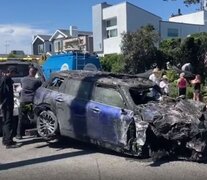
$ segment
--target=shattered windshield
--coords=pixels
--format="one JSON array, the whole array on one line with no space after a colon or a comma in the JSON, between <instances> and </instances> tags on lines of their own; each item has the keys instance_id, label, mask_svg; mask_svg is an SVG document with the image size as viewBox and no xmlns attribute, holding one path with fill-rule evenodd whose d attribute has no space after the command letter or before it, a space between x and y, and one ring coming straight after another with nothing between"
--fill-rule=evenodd
<instances>
[{"instance_id":1,"label":"shattered windshield","mask_svg":"<svg viewBox=\"0 0 207 180\"><path fill-rule=\"evenodd\" d=\"M151 88L146 89L130 88L129 91L130 94L132 99L136 106L137 105L142 104L146 104L147 102L155 100L156 99L152 96L152 92Z\"/></svg>"}]
</instances>

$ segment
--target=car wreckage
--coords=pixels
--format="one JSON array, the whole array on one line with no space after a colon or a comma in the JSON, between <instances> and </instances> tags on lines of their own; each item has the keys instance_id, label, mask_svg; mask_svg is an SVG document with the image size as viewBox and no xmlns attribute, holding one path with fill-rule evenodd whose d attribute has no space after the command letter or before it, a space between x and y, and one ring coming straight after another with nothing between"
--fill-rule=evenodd
<instances>
[{"instance_id":1,"label":"car wreckage","mask_svg":"<svg viewBox=\"0 0 207 180\"><path fill-rule=\"evenodd\" d=\"M45 138L49 138L58 134L79 140L93 143L97 145L130 155L141 157L157 156L157 154L180 157L194 161L201 161L206 159L207 153L207 148L206 144L207 138L207 133L206 104L181 98L175 99L163 96L159 102L152 97L153 82L137 75L116 74L101 72L77 71L63 71L52 74L51 78L41 87L37 90L34 101L35 107L34 111L37 118L37 128L39 135Z\"/></svg>"}]
</instances>

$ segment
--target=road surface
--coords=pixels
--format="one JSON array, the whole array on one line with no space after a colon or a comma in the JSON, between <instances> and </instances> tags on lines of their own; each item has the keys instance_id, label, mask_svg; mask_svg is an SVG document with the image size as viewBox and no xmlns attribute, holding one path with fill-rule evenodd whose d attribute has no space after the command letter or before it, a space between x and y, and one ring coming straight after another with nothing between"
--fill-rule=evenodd
<instances>
[{"instance_id":1,"label":"road surface","mask_svg":"<svg viewBox=\"0 0 207 180\"><path fill-rule=\"evenodd\" d=\"M133 179L140 180L172 180L176 179L181 180L194 180L192 179L207 180L207 165L204 163L198 163L182 161L164 161L152 162L151 159L142 160L125 156L106 150L104 150L95 146L68 139L65 139L61 141L53 141L49 144L40 138L30 138L29 137L18 141L21 145L21 147L16 149L7 149L0 143L0 180L31 180L35 179L42 180L63 180L67 179L74 180L129 180Z\"/></svg>"}]
</instances>

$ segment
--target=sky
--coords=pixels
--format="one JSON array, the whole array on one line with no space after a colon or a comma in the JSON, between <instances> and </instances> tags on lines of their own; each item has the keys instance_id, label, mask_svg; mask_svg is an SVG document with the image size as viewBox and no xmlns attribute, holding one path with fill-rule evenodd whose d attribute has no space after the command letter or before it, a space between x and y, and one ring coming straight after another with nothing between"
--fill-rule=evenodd
<instances>
[{"instance_id":1,"label":"sky","mask_svg":"<svg viewBox=\"0 0 207 180\"><path fill-rule=\"evenodd\" d=\"M125 0L0 0L0 54L8 53L12 50L24 50L25 53L30 54L31 52L31 47L33 36L37 34L52 34L58 29L68 29L70 25L77 26L79 30L92 31L92 6L103 2L107 2L109 4L115 4L123 2ZM150 12L161 17L164 20L168 20L172 13L177 13L179 7L182 14L192 13L198 10L199 5L192 5L187 7L183 4L183 0L170 0L166 1L160 0L129 0L127 1Z\"/></svg>"}]
</instances>

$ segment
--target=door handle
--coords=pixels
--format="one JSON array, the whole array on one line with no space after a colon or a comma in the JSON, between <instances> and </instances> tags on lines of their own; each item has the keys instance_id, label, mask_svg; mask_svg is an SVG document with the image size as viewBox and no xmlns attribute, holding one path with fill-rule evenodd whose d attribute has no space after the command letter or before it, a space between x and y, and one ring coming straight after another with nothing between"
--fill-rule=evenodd
<instances>
[{"instance_id":1,"label":"door handle","mask_svg":"<svg viewBox=\"0 0 207 180\"><path fill-rule=\"evenodd\" d=\"M58 102L62 102L65 101L61 98L59 97L54 99L56 100L54 101Z\"/></svg>"},{"instance_id":2,"label":"door handle","mask_svg":"<svg viewBox=\"0 0 207 180\"><path fill-rule=\"evenodd\" d=\"M100 109L96 107L91 109L93 110L92 111L96 113L100 113Z\"/></svg>"}]
</instances>

